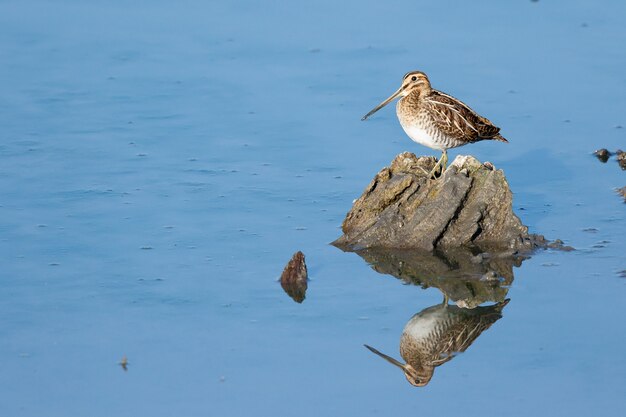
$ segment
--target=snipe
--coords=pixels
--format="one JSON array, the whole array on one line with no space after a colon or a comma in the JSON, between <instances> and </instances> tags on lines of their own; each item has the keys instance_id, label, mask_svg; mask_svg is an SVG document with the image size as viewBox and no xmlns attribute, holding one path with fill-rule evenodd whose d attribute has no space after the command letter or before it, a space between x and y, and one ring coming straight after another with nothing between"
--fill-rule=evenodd
<instances>
[{"instance_id":1,"label":"snipe","mask_svg":"<svg viewBox=\"0 0 626 417\"><path fill-rule=\"evenodd\" d=\"M420 144L443 152L440 159L429 174L428 179L433 176L441 165L441 176L445 170L447 159L447 150L482 140L495 140L503 142L509 142L499 134L500 129L494 125L487 119L479 115L464 103L453 97L432 88L429 80L425 73L418 71L414 71L406 74L403 79L401 87L393 94L363 117L363 121L395 99L401 97L397 104L396 110L399 121L406 134L414 141Z\"/></svg>"}]
</instances>

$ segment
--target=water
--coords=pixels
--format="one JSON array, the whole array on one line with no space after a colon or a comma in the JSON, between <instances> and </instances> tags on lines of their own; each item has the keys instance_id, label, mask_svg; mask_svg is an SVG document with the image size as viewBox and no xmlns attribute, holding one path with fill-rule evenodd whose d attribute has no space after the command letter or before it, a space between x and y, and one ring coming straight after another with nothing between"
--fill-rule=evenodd
<instances>
[{"instance_id":1,"label":"water","mask_svg":"<svg viewBox=\"0 0 626 417\"><path fill-rule=\"evenodd\" d=\"M4 1L0 3L0 196L0 285L0 416L115 416L372 415L461 413L470 417L494 410L513 415L614 415L626 406L626 363L619 353L626 340L624 328L624 205L612 189L626 185L614 159L603 165L589 154L596 149L624 147L626 100L624 2L514 2L341 2L263 3L249 2L86 2ZM363 347L364 342L396 358L403 325L416 313L441 301L441 292L433 287L424 290L375 271L359 257L327 245L339 235L342 218L375 173L403 150L432 154L405 138L391 108L383 110L365 124L358 119L397 88L404 73L417 68L429 74L434 87L461 98L502 127L511 144L482 143L452 151L450 157L468 152L505 170L515 197L515 209L532 231L563 240L578 252L541 252L515 269L503 316L464 352L436 369L432 382L422 389L409 386L402 374ZM276 279L295 250L305 252L311 279L305 302L297 304L285 294ZM126 373L118 363L125 355L129 363Z\"/></svg>"}]
</instances>

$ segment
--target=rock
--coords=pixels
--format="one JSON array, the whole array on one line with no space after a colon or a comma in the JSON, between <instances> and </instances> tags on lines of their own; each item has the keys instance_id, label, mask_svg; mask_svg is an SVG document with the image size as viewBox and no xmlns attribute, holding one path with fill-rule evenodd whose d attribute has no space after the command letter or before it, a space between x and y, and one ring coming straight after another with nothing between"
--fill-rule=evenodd
<instances>
[{"instance_id":1,"label":"rock","mask_svg":"<svg viewBox=\"0 0 626 417\"><path fill-rule=\"evenodd\" d=\"M406 152L397 156L388 167L380 171L353 205L342 224L343 235L332 244L342 249L351 251L367 248L390 248L417 249L427 251L463 247L474 247L483 250L513 253L517 251L530 251L538 247L546 247L548 243L542 236L528 234L528 229L512 211L512 194L502 170L496 170L491 163L482 164L472 156L458 156L439 180L427 180L427 174L433 167L436 160L432 157L417 157L412 153Z\"/></svg>"},{"instance_id":2,"label":"rock","mask_svg":"<svg viewBox=\"0 0 626 417\"><path fill-rule=\"evenodd\" d=\"M305 294L308 286L307 282L308 278L308 274L304 255L301 251L297 251L293 256L284 269L280 279L281 285L284 290L292 299L298 303L302 303L305 298Z\"/></svg>"},{"instance_id":3,"label":"rock","mask_svg":"<svg viewBox=\"0 0 626 417\"><path fill-rule=\"evenodd\" d=\"M594 154L601 162L606 163L611 155L611 154L607 149L603 148L595 151Z\"/></svg>"},{"instance_id":4,"label":"rock","mask_svg":"<svg viewBox=\"0 0 626 417\"><path fill-rule=\"evenodd\" d=\"M551 242L547 242L547 244L541 246L551 249L554 249L564 251L572 251L576 250L573 247L565 245L563 241L559 239L557 239Z\"/></svg>"},{"instance_id":5,"label":"rock","mask_svg":"<svg viewBox=\"0 0 626 417\"><path fill-rule=\"evenodd\" d=\"M615 155L617 161L622 170L626 170L626 153L620 149L616 150L615 152L611 152L604 148L597 150L593 153L601 162L606 163L611 156Z\"/></svg>"},{"instance_id":6,"label":"rock","mask_svg":"<svg viewBox=\"0 0 626 417\"><path fill-rule=\"evenodd\" d=\"M616 153L617 157L616 158L622 170L626 170L626 152L619 150Z\"/></svg>"}]
</instances>

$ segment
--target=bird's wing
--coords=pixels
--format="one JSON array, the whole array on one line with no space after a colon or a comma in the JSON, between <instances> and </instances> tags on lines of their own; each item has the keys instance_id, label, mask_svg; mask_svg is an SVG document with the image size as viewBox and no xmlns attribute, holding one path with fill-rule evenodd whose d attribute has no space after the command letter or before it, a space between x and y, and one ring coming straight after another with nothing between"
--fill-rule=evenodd
<instances>
[{"instance_id":1,"label":"bird's wing","mask_svg":"<svg viewBox=\"0 0 626 417\"><path fill-rule=\"evenodd\" d=\"M494 323L502 317L501 312L490 307L484 307L489 310L482 311L472 315L466 315L455 317L451 326L446 331L445 337L442 337L438 342L436 350L432 356L431 363L436 366L447 361L451 357L458 353L464 352L478 337L481 333L489 328Z\"/></svg>"},{"instance_id":2,"label":"bird's wing","mask_svg":"<svg viewBox=\"0 0 626 417\"><path fill-rule=\"evenodd\" d=\"M472 142L484 139L488 139L497 135L500 129L492 124L489 120L479 115L463 102L451 96L433 89L432 92L423 98L425 107L430 114L438 129L451 136L467 142Z\"/></svg>"}]
</instances>

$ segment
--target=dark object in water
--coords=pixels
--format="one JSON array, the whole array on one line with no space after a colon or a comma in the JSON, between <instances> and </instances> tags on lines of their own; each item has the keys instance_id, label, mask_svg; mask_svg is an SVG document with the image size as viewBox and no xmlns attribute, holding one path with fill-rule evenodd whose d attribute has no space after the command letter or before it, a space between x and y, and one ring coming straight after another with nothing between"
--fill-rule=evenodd
<instances>
[{"instance_id":1,"label":"dark object in water","mask_svg":"<svg viewBox=\"0 0 626 417\"><path fill-rule=\"evenodd\" d=\"M607 149L603 148L595 151L594 154L602 163L606 163L611 155L611 154Z\"/></svg>"},{"instance_id":2,"label":"dark object in water","mask_svg":"<svg viewBox=\"0 0 626 417\"><path fill-rule=\"evenodd\" d=\"M305 298L307 287L308 274L304 255L301 251L297 251L293 256L284 269L280 279L282 288L292 299L298 303L302 303Z\"/></svg>"},{"instance_id":3,"label":"dark object in water","mask_svg":"<svg viewBox=\"0 0 626 417\"><path fill-rule=\"evenodd\" d=\"M418 157L412 153L406 152L397 156L388 167L381 170L366 188L360 198L355 201L342 224L343 235L332 244L344 250L353 251L368 248L418 249L428 251L465 247L471 247L486 251L529 252L537 248L545 248L549 242L539 235L529 234L528 229L512 211L512 195L503 171L495 169L492 164L483 164L471 156L458 156L438 181L429 181L423 172L430 172L435 163L434 157Z\"/></svg>"},{"instance_id":4,"label":"dark object in water","mask_svg":"<svg viewBox=\"0 0 626 417\"><path fill-rule=\"evenodd\" d=\"M126 356L124 355L121 361L118 363L126 373L127 369L128 371L128 361Z\"/></svg>"},{"instance_id":5,"label":"dark object in water","mask_svg":"<svg viewBox=\"0 0 626 417\"><path fill-rule=\"evenodd\" d=\"M604 148L597 150L593 153L602 163L606 163L610 158L611 156L615 155L617 161L619 165L622 170L626 170L626 153L620 149L616 150L615 152L611 152Z\"/></svg>"},{"instance_id":6,"label":"dark object in water","mask_svg":"<svg viewBox=\"0 0 626 417\"><path fill-rule=\"evenodd\" d=\"M620 149L616 150L616 152L612 153L606 149L602 148L594 152L594 154L601 162L606 163L611 156L614 155L616 156L616 159L619 165L622 170L626 170L626 152ZM618 194L620 194L624 199L625 204L626 202L626 187L621 187L623 188L617 189ZM618 127L621 128L621 126Z\"/></svg>"}]
</instances>

